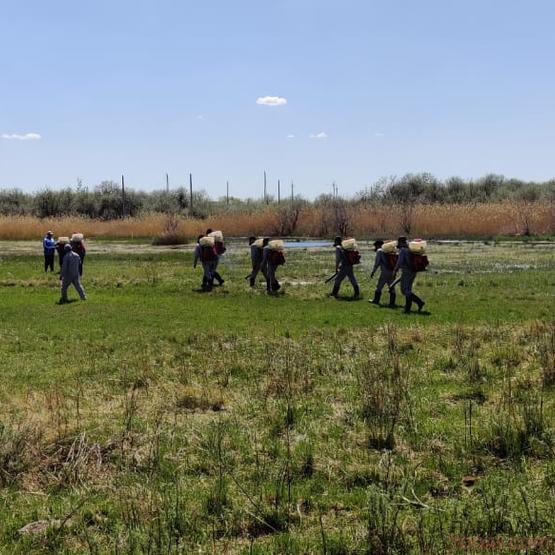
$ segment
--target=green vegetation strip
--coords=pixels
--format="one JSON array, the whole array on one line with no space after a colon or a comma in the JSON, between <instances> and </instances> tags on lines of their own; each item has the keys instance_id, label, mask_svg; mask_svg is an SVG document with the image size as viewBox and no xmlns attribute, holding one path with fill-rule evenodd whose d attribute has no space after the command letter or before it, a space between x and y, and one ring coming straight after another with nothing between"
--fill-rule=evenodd
<instances>
[{"instance_id":1,"label":"green vegetation strip","mask_svg":"<svg viewBox=\"0 0 555 555\"><path fill-rule=\"evenodd\" d=\"M92 255L86 259L84 283L90 300L57 307L57 277L40 274L41 259L27 255L3 257L0 268L0 377L0 553L165 553L212 552L365 553L464 552L464 542L488 539L502 544L535 540L547 554L555 529L555 327L553 321L555 274L552 249L460 245L432 248L432 269L416 283L432 314L404 316L401 311L327 298L323 279L331 273L331 255L325 251L292 251L282 272L285 294L274 298L246 286L247 258L243 251L232 252L220 271L228 282L210 294L197 293L201 272L192 272L190 253ZM372 285L363 266L358 273L367 297Z\"/></svg>"}]
</instances>

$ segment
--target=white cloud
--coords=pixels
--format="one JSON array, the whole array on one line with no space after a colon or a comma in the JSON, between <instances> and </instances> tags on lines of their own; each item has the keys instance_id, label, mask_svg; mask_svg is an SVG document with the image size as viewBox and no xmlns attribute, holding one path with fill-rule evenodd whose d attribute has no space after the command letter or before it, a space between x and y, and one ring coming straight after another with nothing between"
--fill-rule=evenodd
<instances>
[{"instance_id":1,"label":"white cloud","mask_svg":"<svg viewBox=\"0 0 555 555\"><path fill-rule=\"evenodd\" d=\"M384 137L385 135L384 133L380 132L376 132L375 135L375 137Z\"/></svg>"},{"instance_id":2,"label":"white cloud","mask_svg":"<svg viewBox=\"0 0 555 555\"><path fill-rule=\"evenodd\" d=\"M16 134L9 134L5 133L1 135L2 139L11 140L19 140L23 141L34 140L39 140L42 138L40 134L36 133Z\"/></svg>"},{"instance_id":3,"label":"white cloud","mask_svg":"<svg viewBox=\"0 0 555 555\"><path fill-rule=\"evenodd\" d=\"M295 135L294 134L291 134L287 135L287 138L290 139L294 139L295 137Z\"/></svg>"},{"instance_id":4,"label":"white cloud","mask_svg":"<svg viewBox=\"0 0 555 555\"><path fill-rule=\"evenodd\" d=\"M260 105L271 106L282 106L287 104L287 99L282 97L276 96L266 96L262 97L257 97L256 103Z\"/></svg>"},{"instance_id":5,"label":"white cloud","mask_svg":"<svg viewBox=\"0 0 555 555\"><path fill-rule=\"evenodd\" d=\"M309 137L311 139L320 139L318 140L326 139L328 138L328 134L323 131L322 132L310 134Z\"/></svg>"}]
</instances>

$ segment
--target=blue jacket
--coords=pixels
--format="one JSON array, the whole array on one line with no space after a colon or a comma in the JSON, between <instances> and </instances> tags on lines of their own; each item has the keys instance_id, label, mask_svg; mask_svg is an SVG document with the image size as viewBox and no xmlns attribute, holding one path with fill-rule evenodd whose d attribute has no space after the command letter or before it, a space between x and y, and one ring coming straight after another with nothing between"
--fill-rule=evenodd
<instances>
[{"instance_id":1,"label":"blue jacket","mask_svg":"<svg viewBox=\"0 0 555 555\"><path fill-rule=\"evenodd\" d=\"M44 254L54 254L56 250L56 241L52 238L45 237L43 240L43 244Z\"/></svg>"}]
</instances>

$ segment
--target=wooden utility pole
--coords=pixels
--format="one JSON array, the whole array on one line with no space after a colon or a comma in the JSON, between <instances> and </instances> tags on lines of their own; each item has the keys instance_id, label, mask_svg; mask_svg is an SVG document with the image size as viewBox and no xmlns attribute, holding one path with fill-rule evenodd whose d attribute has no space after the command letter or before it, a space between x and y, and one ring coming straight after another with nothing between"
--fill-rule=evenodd
<instances>
[{"instance_id":1,"label":"wooden utility pole","mask_svg":"<svg viewBox=\"0 0 555 555\"><path fill-rule=\"evenodd\" d=\"M229 205L229 181L226 181L226 204Z\"/></svg>"},{"instance_id":2,"label":"wooden utility pole","mask_svg":"<svg viewBox=\"0 0 555 555\"><path fill-rule=\"evenodd\" d=\"M122 205L122 217L125 217L125 187L124 176L122 173L121 178L121 185Z\"/></svg>"},{"instance_id":3,"label":"wooden utility pole","mask_svg":"<svg viewBox=\"0 0 555 555\"><path fill-rule=\"evenodd\" d=\"M169 194L169 176L167 172L166 175L166 193Z\"/></svg>"},{"instance_id":4,"label":"wooden utility pole","mask_svg":"<svg viewBox=\"0 0 555 555\"><path fill-rule=\"evenodd\" d=\"M293 205L294 201L294 184L292 180L291 185L291 202Z\"/></svg>"},{"instance_id":5,"label":"wooden utility pole","mask_svg":"<svg viewBox=\"0 0 555 555\"><path fill-rule=\"evenodd\" d=\"M278 204L280 204L281 197L280 184L280 179L278 179L277 184L277 196Z\"/></svg>"},{"instance_id":6,"label":"wooden utility pole","mask_svg":"<svg viewBox=\"0 0 555 555\"><path fill-rule=\"evenodd\" d=\"M268 203L267 196L267 180L266 171L264 171L264 202Z\"/></svg>"},{"instance_id":7,"label":"wooden utility pole","mask_svg":"<svg viewBox=\"0 0 555 555\"><path fill-rule=\"evenodd\" d=\"M189 178L190 198L190 210L192 213L193 207L193 182L192 173L189 174Z\"/></svg>"}]
</instances>

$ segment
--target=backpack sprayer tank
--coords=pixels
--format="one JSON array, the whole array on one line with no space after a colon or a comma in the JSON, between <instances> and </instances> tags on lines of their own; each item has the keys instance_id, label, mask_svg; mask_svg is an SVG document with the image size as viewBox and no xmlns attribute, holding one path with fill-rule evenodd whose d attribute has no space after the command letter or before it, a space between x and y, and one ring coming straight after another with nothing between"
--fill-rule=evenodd
<instances>
[{"instance_id":1,"label":"backpack sprayer tank","mask_svg":"<svg viewBox=\"0 0 555 555\"><path fill-rule=\"evenodd\" d=\"M350 238L342 241L341 245L343 249L348 251L351 250L357 250L357 244L355 239L354 238Z\"/></svg>"}]
</instances>

